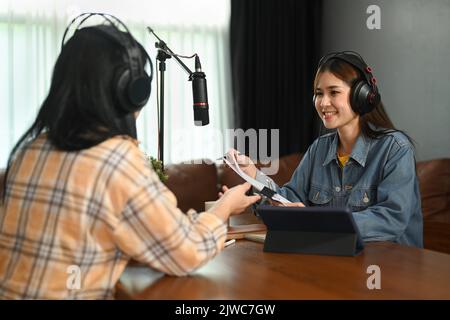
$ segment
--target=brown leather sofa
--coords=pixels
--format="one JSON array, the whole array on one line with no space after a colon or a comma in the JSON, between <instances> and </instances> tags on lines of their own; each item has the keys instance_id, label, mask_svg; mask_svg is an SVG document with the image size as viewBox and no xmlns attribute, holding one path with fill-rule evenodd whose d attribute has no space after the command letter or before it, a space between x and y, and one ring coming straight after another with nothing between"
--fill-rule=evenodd
<instances>
[{"instance_id":1,"label":"brown leather sofa","mask_svg":"<svg viewBox=\"0 0 450 320\"><path fill-rule=\"evenodd\" d=\"M417 172L420 183L424 221L424 247L428 249L443 252L450 254L450 159L437 159L417 163ZM221 185L233 186L243 181L231 169L213 164L209 161L203 161L202 164L180 164L170 165L166 167L169 178L166 184L177 196L179 209L185 211L192 207L198 211L203 211L205 201L212 201L217 199ZM301 154L294 154L280 158L278 163L279 169L277 174L271 176L277 184L282 185L288 181L301 159ZM0 169L0 195L3 191L3 173Z\"/></svg>"}]
</instances>

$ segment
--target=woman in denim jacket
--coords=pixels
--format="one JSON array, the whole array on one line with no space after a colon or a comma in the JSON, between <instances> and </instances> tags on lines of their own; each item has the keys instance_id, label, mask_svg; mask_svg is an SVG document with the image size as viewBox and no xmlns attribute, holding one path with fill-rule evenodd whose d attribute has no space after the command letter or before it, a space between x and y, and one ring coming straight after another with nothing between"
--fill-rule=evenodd
<instances>
[{"instance_id":1,"label":"woman in denim jacket","mask_svg":"<svg viewBox=\"0 0 450 320\"><path fill-rule=\"evenodd\" d=\"M308 149L289 182L281 188L275 184L273 180L258 170L249 158L234 151L238 161L246 173L262 182L291 201L297 206L318 206L349 207L364 241L390 241L423 248L423 226L419 187L415 169L414 148L408 136L395 128L385 111L371 69L356 52L330 53L321 59L314 81L314 106L327 129L336 129L331 133L320 136Z\"/></svg>"}]
</instances>

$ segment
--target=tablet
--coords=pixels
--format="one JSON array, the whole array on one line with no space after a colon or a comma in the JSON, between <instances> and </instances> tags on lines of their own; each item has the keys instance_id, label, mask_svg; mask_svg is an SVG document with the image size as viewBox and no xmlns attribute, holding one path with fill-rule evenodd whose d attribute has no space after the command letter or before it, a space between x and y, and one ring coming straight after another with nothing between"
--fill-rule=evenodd
<instances>
[{"instance_id":1,"label":"tablet","mask_svg":"<svg viewBox=\"0 0 450 320\"><path fill-rule=\"evenodd\" d=\"M346 208L320 207L288 207L263 205L257 208L257 212L266 226L268 231L264 244L264 251L273 252L299 253L312 254L337 255L354 256L363 250L364 245L357 227L350 210Z\"/></svg>"}]
</instances>

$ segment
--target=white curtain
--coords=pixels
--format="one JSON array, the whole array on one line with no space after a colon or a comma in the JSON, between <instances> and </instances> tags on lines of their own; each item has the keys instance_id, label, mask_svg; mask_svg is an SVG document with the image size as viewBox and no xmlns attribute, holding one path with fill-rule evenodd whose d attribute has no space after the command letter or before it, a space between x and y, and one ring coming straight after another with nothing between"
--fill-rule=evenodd
<instances>
[{"instance_id":1,"label":"white curtain","mask_svg":"<svg viewBox=\"0 0 450 320\"><path fill-rule=\"evenodd\" d=\"M154 45L156 39L148 34L145 27L150 25L174 52L186 55L199 54L207 80L210 111L210 125L203 127L194 127L192 103L192 88L187 75L173 59L168 59L165 84L165 132L164 159L166 163L174 163L202 158L217 159L228 147L228 143L225 139L225 130L231 127L232 118L228 40L229 0L211 1L201 0L189 1L181 0L149 1L129 0L125 1L67 0L18 0L10 1L0 0L0 87L0 168L5 167L10 150L19 137L32 123L40 106L48 92L53 66L59 53L62 35L68 23L73 17L82 12L105 12L115 15L127 24L133 34L144 46L153 60L155 73L153 82L151 99L138 118L138 134L142 149L151 155L157 156L157 118L156 109L157 79L156 75L158 67ZM183 61L193 70L195 62L191 59Z\"/></svg>"}]
</instances>

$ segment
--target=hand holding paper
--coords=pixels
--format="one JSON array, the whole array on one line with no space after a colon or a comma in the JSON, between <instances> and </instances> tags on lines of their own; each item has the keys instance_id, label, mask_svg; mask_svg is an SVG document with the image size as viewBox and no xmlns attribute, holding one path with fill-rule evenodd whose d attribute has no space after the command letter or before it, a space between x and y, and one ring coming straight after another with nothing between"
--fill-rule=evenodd
<instances>
[{"instance_id":1,"label":"hand holding paper","mask_svg":"<svg viewBox=\"0 0 450 320\"><path fill-rule=\"evenodd\" d=\"M236 159L236 163L238 164L242 171L252 178L256 178L257 169L255 165L251 159L245 155L241 154L241 153L234 149L230 149L227 154L230 156L228 157L233 157Z\"/></svg>"},{"instance_id":2,"label":"hand holding paper","mask_svg":"<svg viewBox=\"0 0 450 320\"><path fill-rule=\"evenodd\" d=\"M228 152L223 158L224 162L234 171L241 177L246 181L250 183L255 189L263 195L269 198L282 204L291 203L290 201L278 194L274 191L267 187L262 183L244 173L238 164L236 158L236 152Z\"/></svg>"}]
</instances>

